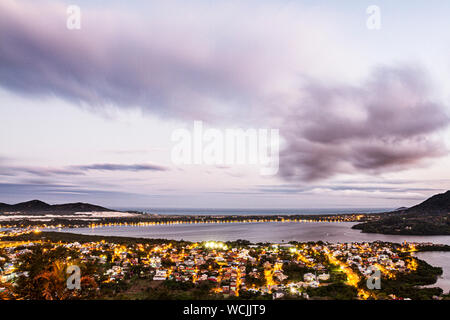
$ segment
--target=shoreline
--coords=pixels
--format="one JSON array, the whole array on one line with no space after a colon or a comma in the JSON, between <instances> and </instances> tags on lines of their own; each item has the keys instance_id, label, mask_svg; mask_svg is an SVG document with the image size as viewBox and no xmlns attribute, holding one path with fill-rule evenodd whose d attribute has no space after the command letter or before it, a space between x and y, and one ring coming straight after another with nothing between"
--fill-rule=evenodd
<instances>
[{"instance_id":1,"label":"shoreline","mask_svg":"<svg viewBox=\"0 0 450 320\"><path fill-rule=\"evenodd\" d=\"M143 237L106 235L83 234L74 232L58 231L41 231L37 232L31 232L13 236L0 237L0 241L11 241L15 239L26 241L31 239L34 240L49 236L52 238L55 234L57 239L59 234L64 238L72 239L97 241L102 239L107 240L112 240L122 242L134 242L138 241L149 242L181 242L186 243L207 242L212 240L193 241L162 238L151 238ZM417 253L436 252L450 252L450 245L429 243L423 243L410 241L406 241L402 244L414 244L418 250L416 251ZM321 242L325 243L336 244L336 242L332 242L320 240L300 241L276 242L266 241L252 242L246 239L238 239L236 240L224 241L229 243L242 242L251 245L271 244L276 245L286 245L290 243L317 243ZM351 241L337 242L341 244L350 243L386 243L396 245L403 245L400 243L388 241L376 240L374 241Z\"/></svg>"},{"instance_id":2,"label":"shoreline","mask_svg":"<svg viewBox=\"0 0 450 320\"><path fill-rule=\"evenodd\" d=\"M302 223L353 222L357 223L351 227L365 233L392 235L417 236L443 236L450 235L450 229L430 221L424 222L422 220L406 221L394 212L388 213L375 213L319 214L305 215L301 214L284 214L222 215L183 215L149 214L141 212L64 212L57 213L40 212L35 211L27 214L23 212L14 214L6 213L0 214L0 228L24 227L32 227L41 229L50 228L75 228L111 226L140 226L192 224L217 224L274 222L283 223L287 222ZM393 220L398 221L394 224L386 224L387 220ZM401 226L397 223L400 218Z\"/></svg>"},{"instance_id":3,"label":"shoreline","mask_svg":"<svg viewBox=\"0 0 450 320\"><path fill-rule=\"evenodd\" d=\"M49 226L31 225L4 229L14 229L28 232L51 231L55 230L72 233L107 236L120 236L142 238L161 238L177 240L189 240L194 241L215 240L228 241L242 238L242 234L247 235L248 240L258 242L267 241L271 242L296 241L313 241L324 240L332 243L345 242L358 242L362 241L371 242L379 240L390 242L401 243L405 241L412 242L428 242L436 244L450 245L450 236L430 235L395 235L371 233L365 233L353 228L354 222L323 222L305 220L296 222L290 221L266 221L241 221L207 222L203 221L193 222L188 221L180 223L175 222L125 223L120 222L100 224L70 225L53 225Z\"/></svg>"}]
</instances>

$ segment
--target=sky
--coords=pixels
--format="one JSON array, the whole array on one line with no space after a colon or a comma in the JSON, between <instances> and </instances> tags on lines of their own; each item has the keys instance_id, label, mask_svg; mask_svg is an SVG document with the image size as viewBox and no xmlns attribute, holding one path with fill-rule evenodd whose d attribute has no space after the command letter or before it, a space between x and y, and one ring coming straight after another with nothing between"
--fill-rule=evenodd
<instances>
[{"instance_id":1,"label":"sky","mask_svg":"<svg viewBox=\"0 0 450 320\"><path fill-rule=\"evenodd\" d=\"M449 123L450 99L450 3L446 1L324 1L243 1L227 0L161 1L1 0L0 6L0 202L10 203L38 199L51 203L88 202L111 207L268 208L391 208L414 205L432 195L450 189ZM223 132L230 128L278 129L281 138L278 173L272 176L263 176L258 165L176 164L173 160L173 133L181 128L192 132L195 121L202 121L204 126ZM71 4L80 8L80 29L69 29L67 9ZM370 29L366 24L372 13L366 10L371 4L379 8L379 29Z\"/></svg>"}]
</instances>

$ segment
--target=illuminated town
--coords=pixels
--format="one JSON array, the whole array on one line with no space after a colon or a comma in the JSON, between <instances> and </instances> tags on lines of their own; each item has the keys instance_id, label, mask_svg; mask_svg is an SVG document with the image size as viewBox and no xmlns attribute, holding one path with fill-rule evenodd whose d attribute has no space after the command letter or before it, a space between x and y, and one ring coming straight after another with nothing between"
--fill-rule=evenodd
<instances>
[{"instance_id":1,"label":"illuminated town","mask_svg":"<svg viewBox=\"0 0 450 320\"><path fill-rule=\"evenodd\" d=\"M295 216L291 215L279 215L275 216L265 215L247 216L249 215L235 216L211 215L194 215L176 216L168 215L136 213L132 214L128 213L121 213L128 215L121 217L112 217L106 218L102 216L103 212L96 215L89 215L81 217L80 213L69 215L62 215L46 214L22 215L16 212L10 212L0 217L0 228L27 228L33 226L40 229L88 227L93 228L124 226L142 227L146 227L162 225L199 224L219 224L242 223L327 223L358 222L376 220L380 217L376 215L350 214L332 215Z\"/></svg>"},{"instance_id":2,"label":"illuminated town","mask_svg":"<svg viewBox=\"0 0 450 320\"><path fill-rule=\"evenodd\" d=\"M398 244L378 242L366 243L331 243L319 242L299 243L295 242L274 244L270 243L253 244L243 240L228 242L209 241L196 243L190 242L148 239L114 240L109 237L85 236L52 232L43 232L36 228L14 229L0 233L0 298L5 299L51 299L90 298L113 299L117 298L132 299L190 298L235 299L324 299L408 299L437 297L443 293L439 288L420 289L412 285L434 283L439 270L416 258L414 253L424 247L429 247L434 245L408 243ZM81 269L81 290L70 291L65 287L66 267L77 264ZM369 289L367 283L373 279L374 270L380 270L381 289ZM65 235L80 238L71 240L63 239Z\"/></svg>"}]
</instances>

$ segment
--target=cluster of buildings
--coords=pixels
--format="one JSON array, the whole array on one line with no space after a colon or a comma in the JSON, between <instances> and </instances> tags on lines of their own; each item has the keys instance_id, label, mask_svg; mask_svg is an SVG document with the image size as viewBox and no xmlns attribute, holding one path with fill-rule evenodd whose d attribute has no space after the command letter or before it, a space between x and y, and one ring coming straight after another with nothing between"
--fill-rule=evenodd
<instances>
[{"instance_id":1,"label":"cluster of buildings","mask_svg":"<svg viewBox=\"0 0 450 320\"><path fill-rule=\"evenodd\" d=\"M409 244L399 245L378 242L370 243L346 243L342 244L318 243L269 244L261 245L242 245L236 246L219 242L188 243L171 241L166 243L144 243L120 244L100 241L82 243L76 242L66 243L58 242L51 245L73 249L80 254L77 258L80 263L93 262L101 266L102 274L95 276L98 281L106 283L117 283L121 281L127 281L133 277L145 278L149 281L161 281L190 282L196 285L206 281L211 287L211 293L227 296L238 296L245 292L264 295L272 294L274 298L281 298L287 295L296 295L308 298L308 289L326 286L333 282L333 273L344 273L347 284L357 287L360 280L371 276L374 267L378 268L384 276L395 277L400 273L413 271L418 266L414 258L405 252L415 251L414 246ZM11 282L20 275L28 275L15 272L19 256L30 251L30 247L41 244L38 242L0 242L0 247L7 256L0 258L0 283ZM359 289L360 298L366 298L371 295L363 289Z\"/></svg>"},{"instance_id":2,"label":"cluster of buildings","mask_svg":"<svg viewBox=\"0 0 450 320\"><path fill-rule=\"evenodd\" d=\"M417 250L414 244L405 244L400 247L385 243L379 242L372 243L357 243L335 244L329 244L322 250L343 262L349 267L365 277L372 275L375 269L380 270L384 276L391 278L395 278L398 273L410 272L417 270L417 264L412 257L405 258L400 254L407 252L413 252Z\"/></svg>"},{"instance_id":3,"label":"cluster of buildings","mask_svg":"<svg viewBox=\"0 0 450 320\"><path fill-rule=\"evenodd\" d=\"M20 276L28 276L28 271L21 272L17 271L17 262L20 256L27 253L31 252L30 247L34 246L38 244L38 242L28 242L24 241L8 242L0 242L0 250L2 250L2 254L0 256L0 292L3 290L2 283L12 283Z\"/></svg>"}]
</instances>

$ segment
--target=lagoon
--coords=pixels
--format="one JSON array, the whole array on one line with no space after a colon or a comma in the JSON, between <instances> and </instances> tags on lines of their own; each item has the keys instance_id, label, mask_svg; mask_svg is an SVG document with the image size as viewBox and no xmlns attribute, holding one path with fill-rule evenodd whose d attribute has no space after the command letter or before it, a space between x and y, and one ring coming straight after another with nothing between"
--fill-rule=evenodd
<instances>
[{"instance_id":1,"label":"lagoon","mask_svg":"<svg viewBox=\"0 0 450 320\"><path fill-rule=\"evenodd\" d=\"M91 228L65 228L60 231L91 235L117 236L130 237L171 239L170 240L205 241L211 240L220 241L230 241L240 239L248 240L254 243L259 242L268 242L277 243L293 241L305 242L309 241L346 242L371 242L379 240L389 242L429 242L450 245L450 236L417 236L389 235L362 233L358 230L350 229L356 223L346 222L335 223L321 222L302 223L298 222L256 222L250 223L206 224L187 224L140 226L118 226Z\"/></svg>"}]
</instances>

